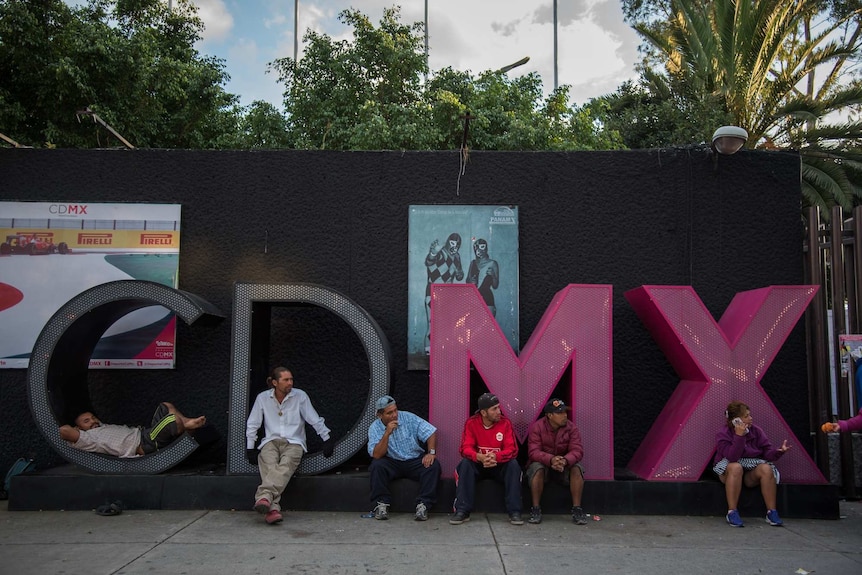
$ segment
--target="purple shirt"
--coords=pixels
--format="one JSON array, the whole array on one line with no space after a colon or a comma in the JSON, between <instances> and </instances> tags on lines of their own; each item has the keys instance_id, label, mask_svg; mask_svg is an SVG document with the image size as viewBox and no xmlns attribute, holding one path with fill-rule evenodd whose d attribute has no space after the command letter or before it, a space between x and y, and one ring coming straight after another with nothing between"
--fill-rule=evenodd
<instances>
[{"instance_id":1,"label":"purple shirt","mask_svg":"<svg viewBox=\"0 0 862 575\"><path fill-rule=\"evenodd\" d=\"M838 424L841 432L847 432L858 431L862 430L862 409L860 409L857 415L849 419L845 420L839 420Z\"/></svg>"},{"instance_id":2,"label":"purple shirt","mask_svg":"<svg viewBox=\"0 0 862 575\"><path fill-rule=\"evenodd\" d=\"M743 458L758 458L773 462L779 459L784 453L773 447L763 430L755 425L751 425L748 433L742 436L737 435L733 429L726 426L716 433L716 451L714 464L726 458L730 462L736 462Z\"/></svg>"}]
</instances>

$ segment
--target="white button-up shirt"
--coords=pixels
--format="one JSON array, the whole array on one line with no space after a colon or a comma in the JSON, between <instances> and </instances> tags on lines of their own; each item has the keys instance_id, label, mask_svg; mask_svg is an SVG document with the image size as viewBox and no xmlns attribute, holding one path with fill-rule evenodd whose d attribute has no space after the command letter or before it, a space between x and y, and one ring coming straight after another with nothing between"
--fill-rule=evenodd
<instances>
[{"instance_id":1,"label":"white button-up shirt","mask_svg":"<svg viewBox=\"0 0 862 575\"><path fill-rule=\"evenodd\" d=\"M325 425L324 420L312 406L309 396L304 391L293 388L280 404L277 400L274 389L269 389L258 394L253 405L247 421L247 448L254 448L257 440L258 431L263 423L264 429L264 436L261 442L260 447L276 438L282 438L291 443L301 444L304 452L307 452L305 423L309 424L325 442L330 437L330 429Z\"/></svg>"}]
</instances>

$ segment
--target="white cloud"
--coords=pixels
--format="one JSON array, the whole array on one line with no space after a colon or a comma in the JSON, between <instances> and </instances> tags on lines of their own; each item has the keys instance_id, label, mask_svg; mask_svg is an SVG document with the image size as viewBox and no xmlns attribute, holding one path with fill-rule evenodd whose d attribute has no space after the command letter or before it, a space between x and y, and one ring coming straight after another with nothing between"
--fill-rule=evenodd
<instances>
[{"instance_id":1,"label":"white cloud","mask_svg":"<svg viewBox=\"0 0 862 575\"><path fill-rule=\"evenodd\" d=\"M546 94L552 90L554 81L553 0L427 0L430 50L429 61L432 72L447 67L478 74L486 70L498 69L529 55L530 62L508 73L510 77L535 72L541 76ZM245 105L256 99L266 99L281 108L283 86L277 84L274 74L266 74L267 63L279 58L292 57L294 49L294 0L193 0L206 27L199 50L204 54L223 58L231 78L227 90L238 94ZM558 0L558 63L559 83L571 85L571 101L581 105L591 98L614 91L623 81L635 77L638 36L623 20L619 0ZM338 21L336 16L343 10L352 8L368 16L376 27L385 9L400 4L402 23L424 22L426 0L299 0L299 50L302 55L302 37L308 29L327 34L336 40L351 39L352 30ZM70 5L84 0L66 0Z\"/></svg>"},{"instance_id":2,"label":"white cloud","mask_svg":"<svg viewBox=\"0 0 862 575\"><path fill-rule=\"evenodd\" d=\"M205 43L212 42L220 42L228 38L234 25L234 19L222 0L193 0L193 2L198 8L198 16L203 20L205 27L203 34L203 40Z\"/></svg>"},{"instance_id":3,"label":"white cloud","mask_svg":"<svg viewBox=\"0 0 862 575\"><path fill-rule=\"evenodd\" d=\"M317 32L328 32L335 28L344 28L341 24L336 22L337 15L342 10L336 10L331 7L321 7L315 4L303 4L299 14L299 32L300 40L308 28Z\"/></svg>"},{"instance_id":4,"label":"white cloud","mask_svg":"<svg viewBox=\"0 0 862 575\"><path fill-rule=\"evenodd\" d=\"M491 23L491 27L493 31L504 36L511 36L515 33L518 26L521 20L515 20L507 23L493 22Z\"/></svg>"},{"instance_id":5,"label":"white cloud","mask_svg":"<svg viewBox=\"0 0 862 575\"><path fill-rule=\"evenodd\" d=\"M282 26L286 26L289 22L288 18L285 14L279 13L274 15L270 18L264 20L264 25L266 29L275 28L281 28Z\"/></svg>"},{"instance_id":6,"label":"white cloud","mask_svg":"<svg viewBox=\"0 0 862 575\"><path fill-rule=\"evenodd\" d=\"M557 2L557 22L559 26L566 26L577 20L583 19L595 3L594 1L578 2L567 1ZM553 1L540 3L539 7L535 9L533 17L535 23L553 23Z\"/></svg>"}]
</instances>

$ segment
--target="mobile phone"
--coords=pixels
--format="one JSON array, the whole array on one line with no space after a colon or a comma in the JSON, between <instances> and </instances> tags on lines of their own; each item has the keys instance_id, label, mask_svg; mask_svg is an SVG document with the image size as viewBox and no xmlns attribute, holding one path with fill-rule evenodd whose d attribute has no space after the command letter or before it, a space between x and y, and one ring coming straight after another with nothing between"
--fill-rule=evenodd
<instances>
[{"instance_id":1,"label":"mobile phone","mask_svg":"<svg viewBox=\"0 0 862 575\"><path fill-rule=\"evenodd\" d=\"M737 417L732 420L732 424L735 426L741 425L743 423L741 419L742 418Z\"/></svg>"}]
</instances>

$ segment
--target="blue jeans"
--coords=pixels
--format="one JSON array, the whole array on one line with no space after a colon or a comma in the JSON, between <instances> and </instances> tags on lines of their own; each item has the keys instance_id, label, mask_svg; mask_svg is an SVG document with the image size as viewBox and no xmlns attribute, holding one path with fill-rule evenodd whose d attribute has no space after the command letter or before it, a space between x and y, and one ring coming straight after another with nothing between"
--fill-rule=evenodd
<instances>
[{"instance_id":1,"label":"blue jeans","mask_svg":"<svg viewBox=\"0 0 862 575\"><path fill-rule=\"evenodd\" d=\"M522 508L521 477L521 469L516 459L511 460L493 467L486 468L480 463L463 458L456 468L456 490L455 511L469 513L473 508L475 497L475 488L477 479L484 478L491 478L499 482L503 483L505 491L505 504L507 513L520 513Z\"/></svg>"},{"instance_id":2,"label":"blue jeans","mask_svg":"<svg viewBox=\"0 0 862 575\"><path fill-rule=\"evenodd\" d=\"M371 490L370 498L372 502L391 503L390 483L393 479L404 477L418 481L420 485L416 503L423 502L429 508L436 502L438 481L441 473L441 468L436 458L430 467L426 468L422 462L422 457L404 461L397 460L387 457L373 459L369 467Z\"/></svg>"}]
</instances>

